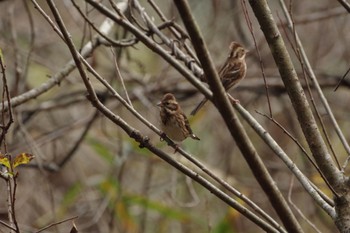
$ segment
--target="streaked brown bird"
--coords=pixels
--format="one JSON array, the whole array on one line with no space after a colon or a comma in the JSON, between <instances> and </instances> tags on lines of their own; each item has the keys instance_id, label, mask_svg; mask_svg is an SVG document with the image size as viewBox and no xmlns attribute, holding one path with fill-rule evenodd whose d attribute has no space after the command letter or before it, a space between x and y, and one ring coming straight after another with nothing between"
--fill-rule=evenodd
<instances>
[{"instance_id":1,"label":"streaked brown bird","mask_svg":"<svg viewBox=\"0 0 350 233\"><path fill-rule=\"evenodd\" d=\"M226 91L233 87L240 81L245 77L247 69L245 59L246 54L248 51L241 45L233 40L229 46L230 51L224 65L220 68L219 72L219 76L224 87ZM190 115L195 115L204 105L209 99L204 98L193 110ZM208 81L205 76L202 81Z\"/></svg>"},{"instance_id":2,"label":"streaked brown bird","mask_svg":"<svg viewBox=\"0 0 350 233\"><path fill-rule=\"evenodd\" d=\"M189 124L189 122L186 116L176 100L175 96L170 93L166 93L163 97L160 103L157 104L160 108L161 128L166 135L172 140L180 142L184 140L189 137L196 140L200 140L193 132Z\"/></svg>"}]
</instances>

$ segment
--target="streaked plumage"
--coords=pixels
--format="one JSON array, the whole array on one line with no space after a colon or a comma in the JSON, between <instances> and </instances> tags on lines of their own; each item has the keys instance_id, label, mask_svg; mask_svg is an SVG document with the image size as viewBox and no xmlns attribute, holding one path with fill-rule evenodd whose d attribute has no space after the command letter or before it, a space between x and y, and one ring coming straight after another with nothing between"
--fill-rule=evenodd
<instances>
[{"instance_id":1,"label":"streaked plumage","mask_svg":"<svg viewBox=\"0 0 350 233\"><path fill-rule=\"evenodd\" d=\"M161 101L158 105L160 108L161 128L166 135L171 139L178 142L182 141L188 137L198 140L200 140L193 132L189 124L189 122L186 116L177 102L173 94L168 93L163 96Z\"/></svg>"},{"instance_id":2,"label":"streaked plumage","mask_svg":"<svg viewBox=\"0 0 350 233\"><path fill-rule=\"evenodd\" d=\"M234 86L245 77L247 68L246 67L245 57L247 50L245 50L243 46L238 43L233 41L230 45L230 52L224 64L219 71L219 76L226 91L227 91ZM191 115L195 115L204 105L208 101L205 97L196 107L191 113ZM206 82L206 76L202 80Z\"/></svg>"}]
</instances>

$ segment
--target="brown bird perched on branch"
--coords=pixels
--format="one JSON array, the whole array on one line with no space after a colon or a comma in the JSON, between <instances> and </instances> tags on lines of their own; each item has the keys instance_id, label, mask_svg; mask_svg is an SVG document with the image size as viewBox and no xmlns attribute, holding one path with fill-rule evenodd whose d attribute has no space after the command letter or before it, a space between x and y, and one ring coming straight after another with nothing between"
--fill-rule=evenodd
<instances>
[{"instance_id":1,"label":"brown bird perched on branch","mask_svg":"<svg viewBox=\"0 0 350 233\"><path fill-rule=\"evenodd\" d=\"M180 142L184 140L189 137L196 140L200 140L193 132L189 124L189 122L186 116L177 101L174 95L170 93L166 93L163 97L160 103L157 104L160 108L161 128L166 135L172 140Z\"/></svg>"},{"instance_id":2,"label":"brown bird perched on branch","mask_svg":"<svg viewBox=\"0 0 350 233\"><path fill-rule=\"evenodd\" d=\"M219 72L219 76L224 87L226 91L233 87L240 81L245 77L247 69L245 59L246 54L248 51L241 45L233 40L229 46L230 51L224 65L220 68ZM204 105L209 99L204 98L193 110L190 115L195 115ZM204 77L204 81L207 81L206 77ZM240 102L237 99L236 102Z\"/></svg>"}]
</instances>

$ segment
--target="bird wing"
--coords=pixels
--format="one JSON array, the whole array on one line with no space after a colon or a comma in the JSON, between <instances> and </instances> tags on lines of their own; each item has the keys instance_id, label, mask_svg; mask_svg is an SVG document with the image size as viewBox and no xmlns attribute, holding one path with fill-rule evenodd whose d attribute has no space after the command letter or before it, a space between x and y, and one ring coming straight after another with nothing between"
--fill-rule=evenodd
<instances>
[{"instance_id":1,"label":"bird wing","mask_svg":"<svg viewBox=\"0 0 350 233\"><path fill-rule=\"evenodd\" d=\"M185 127L184 128L188 131L184 133L187 133L185 134L196 140L200 140L201 139L197 137L193 132L190 126L188 119L185 114L182 114L183 119L182 123L186 124L185 125Z\"/></svg>"},{"instance_id":2,"label":"bird wing","mask_svg":"<svg viewBox=\"0 0 350 233\"><path fill-rule=\"evenodd\" d=\"M190 124L185 114L183 113L181 113L180 117L182 118L178 120L179 125L180 123L180 128L185 130L187 131L183 133L186 135L189 135L193 133L191 128L190 125Z\"/></svg>"},{"instance_id":3,"label":"bird wing","mask_svg":"<svg viewBox=\"0 0 350 233\"><path fill-rule=\"evenodd\" d=\"M237 62L235 63L228 63L219 71L219 75L221 79L222 83L226 90L227 90L237 83L239 81L241 69L241 63L237 63Z\"/></svg>"}]
</instances>

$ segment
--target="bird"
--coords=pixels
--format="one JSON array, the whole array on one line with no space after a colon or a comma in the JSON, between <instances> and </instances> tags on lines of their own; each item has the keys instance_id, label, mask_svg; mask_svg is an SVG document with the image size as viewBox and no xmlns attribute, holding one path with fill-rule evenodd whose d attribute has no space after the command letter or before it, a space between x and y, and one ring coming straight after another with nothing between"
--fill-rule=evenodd
<instances>
[{"instance_id":1,"label":"bird","mask_svg":"<svg viewBox=\"0 0 350 233\"><path fill-rule=\"evenodd\" d=\"M189 137L196 140L200 140L193 132L191 128L188 120L186 116L180 106L176 100L175 96L171 93L166 93L163 97L160 103L157 104L160 108L161 129L169 138L175 141L180 142L184 140Z\"/></svg>"},{"instance_id":2,"label":"bird","mask_svg":"<svg viewBox=\"0 0 350 233\"><path fill-rule=\"evenodd\" d=\"M248 51L242 45L235 41L232 41L229 47L230 51L226 60L219 70L219 76L224 87L226 92L233 87L240 81L245 77L247 69L245 58ZM204 105L209 99L205 98L191 111L190 115L195 115ZM201 78L205 82L207 82L207 78L205 76ZM234 101L239 102L238 99Z\"/></svg>"}]
</instances>

